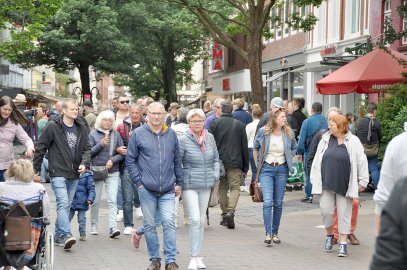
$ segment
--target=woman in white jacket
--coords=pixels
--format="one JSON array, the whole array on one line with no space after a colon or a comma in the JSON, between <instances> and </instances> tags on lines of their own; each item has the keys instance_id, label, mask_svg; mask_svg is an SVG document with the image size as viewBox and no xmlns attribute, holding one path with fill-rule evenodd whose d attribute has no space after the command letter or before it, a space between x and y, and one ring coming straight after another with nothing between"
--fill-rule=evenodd
<instances>
[{"instance_id":1,"label":"woman in white jacket","mask_svg":"<svg viewBox=\"0 0 407 270\"><path fill-rule=\"evenodd\" d=\"M363 191L368 183L369 176L366 156L360 140L349 132L346 116L336 115L329 122L329 131L325 133L319 143L316 155L312 164L311 172L312 194L317 195L321 195L320 204L324 225L326 229L327 235L324 248L326 252L332 252L333 238L334 211L336 206L338 215L339 237L339 246L338 257L347 257L347 236L350 232L353 198L358 198L358 193Z\"/></svg>"}]
</instances>

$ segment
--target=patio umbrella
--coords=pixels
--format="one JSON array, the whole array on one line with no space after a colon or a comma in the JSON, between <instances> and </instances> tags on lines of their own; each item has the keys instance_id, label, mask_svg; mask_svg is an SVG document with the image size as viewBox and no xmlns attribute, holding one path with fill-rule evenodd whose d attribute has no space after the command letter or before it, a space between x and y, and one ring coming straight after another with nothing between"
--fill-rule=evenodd
<instances>
[{"instance_id":1,"label":"patio umbrella","mask_svg":"<svg viewBox=\"0 0 407 270\"><path fill-rule=\"evenodd\" d=\"M349 63L330 74L316 83L318 93L323 94L346 94L354 92L361 94L376 93L385 91L390 85L401 82L405 79L399 74L403 71L407 71L395 58L400 58L407 61L407 56L390 49L391 55L382 49L378 48Z\"/></svg>"}]
</instances>

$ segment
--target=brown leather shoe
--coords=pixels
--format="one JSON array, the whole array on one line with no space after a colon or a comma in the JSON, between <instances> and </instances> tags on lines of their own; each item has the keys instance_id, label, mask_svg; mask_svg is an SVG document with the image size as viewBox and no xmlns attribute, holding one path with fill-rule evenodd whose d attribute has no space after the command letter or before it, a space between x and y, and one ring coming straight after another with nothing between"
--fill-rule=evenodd
<instances>
[{"instance_id":1,"label":"brown leather shoe","mask_svg":"<svg viewBox=\"0 0 407 270\"><path fill-rule=\"evenodd\" d=\"M349 234L348 237L349 240L352 245L359 245L360 243L360 242L356 237L354 234Z\"/></svg>"},{"instance_id":2,"label":"brown leather shoe","mask_svg":"<svg viewBox=\"0 0 407 270\"><path fill-rule=\"evenodd\" d=\"M146 269L149 270L160 270L161 268L161 264L160 260L152 260L150 266Z\"/></svg>"}]
</instances>

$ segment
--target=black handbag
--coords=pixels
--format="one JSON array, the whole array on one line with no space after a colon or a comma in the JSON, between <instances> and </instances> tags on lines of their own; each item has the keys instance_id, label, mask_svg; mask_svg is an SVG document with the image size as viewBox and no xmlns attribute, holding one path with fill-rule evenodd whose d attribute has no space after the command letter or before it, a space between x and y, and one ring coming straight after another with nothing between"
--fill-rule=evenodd
<instances>
[{"instance_id":1,"label":"black handbag","mask_svg":"<svg viewBox=\"0 0 407 270\"><path fill-rule=\"evenodd\" d=\"M108 175L108 170L106 166L97 166L91 165L90 168L93 174L94 181L104 181L107 179ZM113 132L111 137L109 153L109 158L112 156L113 152L114 136L114 132Z\"/></svg>"}]
</instances>

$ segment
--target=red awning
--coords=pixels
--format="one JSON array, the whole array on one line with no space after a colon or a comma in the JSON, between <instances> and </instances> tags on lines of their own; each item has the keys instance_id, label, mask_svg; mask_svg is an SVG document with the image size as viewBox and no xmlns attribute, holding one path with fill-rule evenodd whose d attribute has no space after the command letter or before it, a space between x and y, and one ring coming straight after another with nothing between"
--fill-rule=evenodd
<instances>
[{"instance_id":1,"label":"red awning","mask_svg":"<svg viewBox=\"0 0 407 270\"><path fill-rule=\"evenodd\" d=\"M400 73L403 71L407 71L394 57L407 60L407 56L403 54L391 50L391 55L382 49L377 48L371 52L349 63L330 74L316 83L318 93L323 94L346 94L356 92L361 94L382 92L389 88L387 86L397 83L402 82L403 78Z\"/></svg>"}]
</instances>

